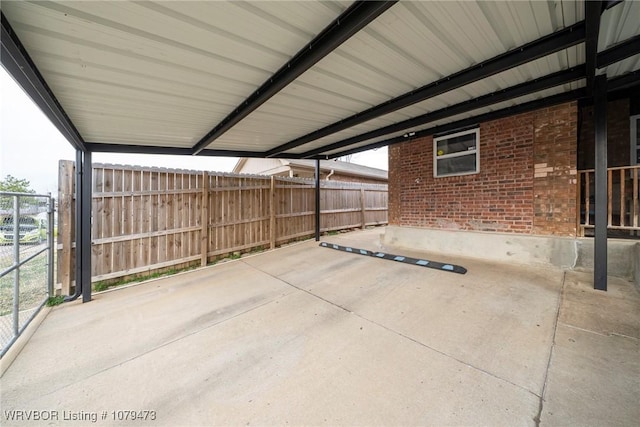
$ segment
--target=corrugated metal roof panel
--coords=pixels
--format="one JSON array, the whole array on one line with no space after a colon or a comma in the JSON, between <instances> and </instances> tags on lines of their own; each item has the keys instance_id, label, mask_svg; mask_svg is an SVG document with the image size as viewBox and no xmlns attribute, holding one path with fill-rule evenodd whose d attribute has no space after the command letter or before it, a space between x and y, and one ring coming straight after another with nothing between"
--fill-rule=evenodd
<instances>
[{"instance_id":1,"label":"corrugated metal roof panel","mask_svg":"<svg viewBox=\"0 0 640 427\"><path fill-rule=\"evenodd\" d=\"M500 73L488 78L466 85L455 91L450 91L436 97L362 124L357 126L317 140L303 146L297 147L289 152L298 154L369 131L416 116L424 114L487 94L538 78L579 64L580 58L584 56L583 52L584 48L582 44L560 52L547 56Z\"/></svg>"},{"instance_id":2,"label":"corrugated metal roof panel","mask_svg":"<svg viewBox=\"0 0 640 427\"><path fill-rule=\"evenodd\" d=\"M183 2L167 3L89 2L40 3L4 2L3 11L81 133L86 140L94 142L132 142L151 145L162 144L190 147L339 14L350 2L245 3L235 2Z\"/></svg>"},{"instance_id":3,"label":"corrugated metal roof panel","mask_svg":"<svg viewBox=\"0 0 640 427\"><path fill-rule=\"evenodd\" d=\"M265 145L278 145L427 84L444 76L485 60L575 22L564 16L559 3L533 2L492 3L458 2L400 2L321 61L317 65L243 121L242 125L232 130L212 144L211 148L229 147L242 140L244 131L262 129ZM517 68L519 75L507 72L388 115L364 126L340 132L288 152L299 153L354 135L356 130L371 130L502 88L576 64L578 59L577 47L569 52L562 52ZM297 107L306 113L268 122L259 118L260 113L276 106L281 111L287 109L288 95L294 95L301 97ZM309 123L308 131L296 134L293 128L301 129L293 123L302 119ZM331 117L331 113L340 113L332 120L327 120L322 124L315 121ZM318 108L315 102L319 95L325 105ZM275 141L271 138L276 134L284 139ZM291 128L291 132L282 131L282 128ZM575 11L576 20L581 13Z\"/></svg>"},{"instance_id":4,"label":"corrugated metal roof panel","mask_svg":"<svg viewBox=\"0 0 640 427\"><path fill-rule=\"evenodd\" d=\"M636 35L640 34L640 2L636 1L625 1L603 12L601 19L601 23L598 44L598 51L602 51Z\"/></svg>"},{"instance_id":5,"label":"corrugated metal roof panel","mask_svg":"<svg viewBox=\"0 0 640 427\"><path fill-rule=\"evenodd\" d=\"M619 62L615 63L600 70L601 73L606 73L608 78L620 76L633 71L640 70L640 55L635 55Z\"/></svg>"},{"instance_id":6,"label":"corrugated metal roof panel","mask_svg":"<svg viewBox=\"0 0 640 427\"><path fill-rule=\"evenodd\" d=\"M2 2L3 11L73 122L87 141L182 147L191 147L346 8L352 2L229 2ZM265 151L534 40L584 19L584 2L567 0L533 1L508 2L399 2L331 53L208 147L217 149ZM584 45L578 45L476 82L296 148L291 153L300 153L353 136L584 63ZM603 13L598 50L603 50L640 33L640 2L624 2ZM577 87L582 83L560 87L464 114L460 118ZM612 77L640 68L638 55L602 70ZM448 122L456 117L426 125Z\"/></svg>"},{"instance_id":7,"label":"corrugated metal roof panel","mask_svg":"<svg viewBox=\"0 0 640 427\"><path fill-rule=\"evenodd\" d=\"M598 43L598 50L602 51L614 46L630 38L640 34L640 1L628 1L617 5L605 11L602 16L601 26ZM640 69L640 55L636 55L619 62L598 70L600 74L606 73L609 78L619 76L632 71Z\"/></svg>"},{"instance_id":8,"label":"corrugated metal roof panel","mask_svg":"<svg viewBox=\"0 0 640 427\"><path fill-rule=\"evenodd\" d=\"M433 121L427 125L417 126L398 132L393 133L382 137L374 138L353 145L346 148L341 148L327 152L327 154L335 154L345 150L365 146L377 142L382 141L418 131L457 121L509 107L515 106L522 103L533 101L568 91L584 87L585 81L581 80L573 83L537 92L533 94L520 97L511 100L498 103L491 106L478 109L465 113L452 116L446 119Z\"/></svg>"}]
</instances>

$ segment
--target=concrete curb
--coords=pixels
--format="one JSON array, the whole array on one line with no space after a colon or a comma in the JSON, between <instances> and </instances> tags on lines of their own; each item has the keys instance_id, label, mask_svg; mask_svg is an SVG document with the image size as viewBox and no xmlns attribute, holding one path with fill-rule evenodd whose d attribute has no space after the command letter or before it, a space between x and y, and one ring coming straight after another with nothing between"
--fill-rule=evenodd
<instances>
[{"instance_id":1,"label":"concrete curb","mask_svg":"<svg viewBox=\"0 0 640 427\"><path fill-rule=\"evenodd\" d=\"M434 252L452 256L458 256L517 265L534 266L564 270L593 271L593 240L589 238L579 238L555 236L521 235L512 234L418 228L399 226L387 226L381 240L382 244L421 251ZM640 244L633 240L608 239L608 275L629 280L640 280Z\"/></svg>"},{"instance_id":2,"label":"concrete curb","mask_svg":"<svg viewBox=\"0 0 640 427\"><path fill-rule=\"evenodd\" d=\"M0 378L2 378L7 370L29 341L53 308L45 305L44 305L36 316L32 320L23 332L4 355L0 360Z\"/></svg>"}]
</instances>

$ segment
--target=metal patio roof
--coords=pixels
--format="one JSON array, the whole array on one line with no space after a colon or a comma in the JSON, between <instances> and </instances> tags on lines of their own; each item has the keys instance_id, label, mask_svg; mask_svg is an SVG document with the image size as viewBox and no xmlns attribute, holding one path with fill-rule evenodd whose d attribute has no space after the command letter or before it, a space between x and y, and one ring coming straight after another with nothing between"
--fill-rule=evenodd
<instances>
[{"instance_id":1,"label":"metal patio roof","mask_svg":"<svg viewBox=\"0 0 640 427\"><path fill-rule=\"evenodd\" d=\"M2 63L77 149L99 151L299 158L331 158L357 151L402 141L409 137L460 128L481 120L589 96L593 76L606 72L612 92L638 85L640 65L640 2L559 1L477 2L394 2L305 1L281 2L128 2L2 1Z\"/></svg>"}]
</instances>

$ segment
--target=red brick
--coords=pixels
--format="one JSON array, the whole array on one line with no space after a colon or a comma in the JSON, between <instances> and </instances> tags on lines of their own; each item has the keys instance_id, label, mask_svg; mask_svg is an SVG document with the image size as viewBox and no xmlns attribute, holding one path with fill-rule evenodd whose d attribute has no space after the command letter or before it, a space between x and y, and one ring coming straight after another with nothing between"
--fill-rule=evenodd
<instances>
[{"instance_id":1,"label":"red brick","mask_svg":"<svg viewBox=\"0 0 640 427\"><path fill-rule=\"evenodd\" d=\"M480 124L480 173L472 175L433 178L433 137L424 137L389 147L389 222L394 225L436 228L449 228L531 234L558 234L575 236L576 194L575 185L570 184L570 171L576 168L577 104L573 102ZM544 163L555 169L544 177L534 178L534 163Z\"/></svg>"}]
</instances>

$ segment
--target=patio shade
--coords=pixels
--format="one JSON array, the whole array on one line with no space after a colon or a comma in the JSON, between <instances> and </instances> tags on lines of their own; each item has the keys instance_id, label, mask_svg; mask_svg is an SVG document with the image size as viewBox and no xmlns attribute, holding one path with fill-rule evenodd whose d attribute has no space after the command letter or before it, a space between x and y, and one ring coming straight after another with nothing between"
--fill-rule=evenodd
<instances>
[{"instance_id":1,"label":"patio shade","mask_svg":"<svg viewBox=\"0 0 640 427\"><path fill-rule=\"evenodd\" d=\"M107 151L254 157L333 158L347 153L398 142L419 132L430 132L509 112L588 96L593 75L606 73L612 91L637 85L640 66L640 2L597 2L597 8L581 1L463 2L307 2L2 2L2 63L76 148L94 152Z\"/></svg>"}]
</instances>

